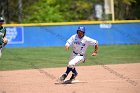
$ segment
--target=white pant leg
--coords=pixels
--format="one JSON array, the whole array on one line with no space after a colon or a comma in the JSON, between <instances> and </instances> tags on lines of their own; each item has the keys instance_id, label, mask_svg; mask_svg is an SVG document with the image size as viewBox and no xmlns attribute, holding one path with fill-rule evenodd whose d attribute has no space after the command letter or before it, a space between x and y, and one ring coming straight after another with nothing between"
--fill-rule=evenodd
<instances>
[{"instance_id":1,"label":"white pant leg","mask_svg":"<svg viewBox=\"0 0 140 93\"><path fill-rule=\"evenodd\" d=\"M0 59L2 55L2 48L0 48Z\"/></svg>"},{"instance_id":2,"label":"white pant leg","mask_svg":"<svg viewBox=\"0 0 140 93\"><path fill-rule=\"evenodd\" d=\"M84 56L74 56L73 59L70 60L68 64L68 66L72 68L77 64L84 62L85 60Z\"/></svg>"}]
</instances>

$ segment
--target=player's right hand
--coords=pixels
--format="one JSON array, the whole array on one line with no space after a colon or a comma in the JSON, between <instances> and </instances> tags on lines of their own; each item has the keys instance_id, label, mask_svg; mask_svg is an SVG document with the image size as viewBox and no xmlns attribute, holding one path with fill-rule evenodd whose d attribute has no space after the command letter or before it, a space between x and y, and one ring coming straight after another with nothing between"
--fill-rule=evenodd
<instances>
[{"instance_id":1,"label":"player's right hand","mask_svg":"<svg viewBox=\"0 0 140 93\"><path fill-rule=\"evenodd\" d=\"M69 46L67 45L66 44L65 49L68 51L69 50Z\"/></svg>"}]
</instances>

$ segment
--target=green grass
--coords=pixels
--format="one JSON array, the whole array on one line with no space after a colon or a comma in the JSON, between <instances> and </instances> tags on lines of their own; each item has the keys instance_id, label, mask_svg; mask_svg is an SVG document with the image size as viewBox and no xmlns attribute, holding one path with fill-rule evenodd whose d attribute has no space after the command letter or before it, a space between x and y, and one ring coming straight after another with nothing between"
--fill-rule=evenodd
<instances>
[{"instance_id":1,"label":"green grass","mask_svg":"<svg viewBox=\"0 0 140 93\"><path fill-rule=\"evenodd\" d=\"M65 51L64 47L38 47L34 48L8 48L4 49L2 58L0 60L0 70L9 70L24 69L41 68L58 67L62 67L66 66L70 55L72 50L70 48L70 51ZM139 63L140 61L140 45L111 45L109 46L100 46L98 55L96 57L92 57L91 54L93 50L93 47L89 47L87 50L86 55L86 63L80 65L93 65L102 63L105 64L115 64L134 63Z\"/></svg>"}]
</instances>

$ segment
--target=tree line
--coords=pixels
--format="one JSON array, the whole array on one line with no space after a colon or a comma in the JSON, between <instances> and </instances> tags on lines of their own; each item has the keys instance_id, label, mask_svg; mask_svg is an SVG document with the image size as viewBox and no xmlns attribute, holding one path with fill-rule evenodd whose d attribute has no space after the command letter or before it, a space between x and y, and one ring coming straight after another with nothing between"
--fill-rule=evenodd
<instances>
[{"instance_id":1,"label":"tree line","mask_svg":"<svg viewBox=\"0 0 140 93\"><path fill-rule=\"evenodd\" d=\"M96 16L95 15L95 5L98 4L104 5L104 0L27 0L0 0L0 16L3 16L5 19L7 24L8 23L33 23L58 22L71 22L85 20L97 20ZM136 20L140 19L140 0L114 0L115 19L118 20ZM104 8L103 11L104 13Z\"/></svg>"}]
</instances>

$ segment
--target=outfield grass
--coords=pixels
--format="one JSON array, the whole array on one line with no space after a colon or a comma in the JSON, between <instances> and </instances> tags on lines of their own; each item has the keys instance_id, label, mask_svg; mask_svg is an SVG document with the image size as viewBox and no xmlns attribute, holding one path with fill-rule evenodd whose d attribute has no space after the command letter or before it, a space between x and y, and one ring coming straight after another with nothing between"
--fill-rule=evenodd
<instances>
[{"instance_id":1,"label":"outfield grass","mask_svg":"<svg viewBox=\"0 0 140 93\"><path fill-rule=\"evenodd\" d=\"M71 48L69 52L65 51L64 47L37 47L35 48L8 48L4 49L2 58L0 60L0 70L7 70L26 69L39 68L58 67L63 67L67 65L67 62L71 52ZM114 64L133 63L139 63L140 61L140 45L112 45L108 46L100 46L98 56L94 57L91 56L92 50L93 52L93 47L89 47L86 54L86 63L80 65L93 65L102 63L105 64Z\"/></svg>"}]
</instances>

